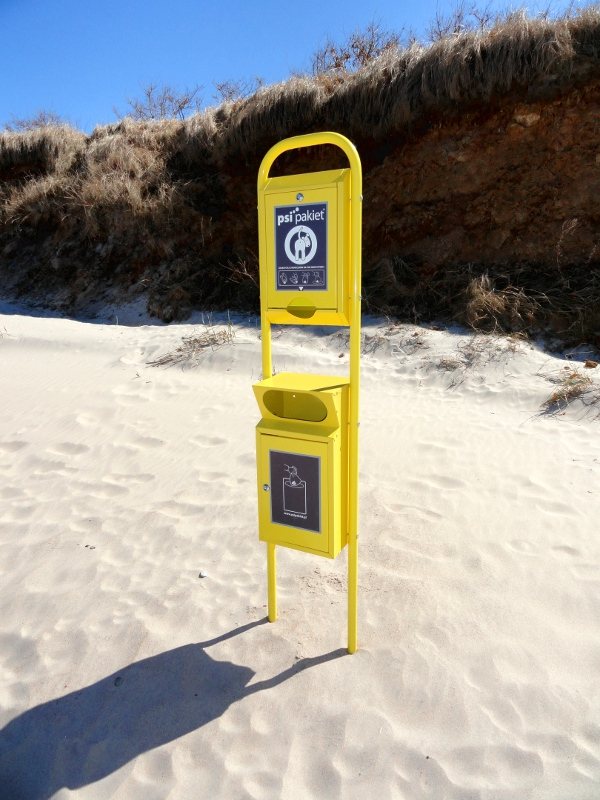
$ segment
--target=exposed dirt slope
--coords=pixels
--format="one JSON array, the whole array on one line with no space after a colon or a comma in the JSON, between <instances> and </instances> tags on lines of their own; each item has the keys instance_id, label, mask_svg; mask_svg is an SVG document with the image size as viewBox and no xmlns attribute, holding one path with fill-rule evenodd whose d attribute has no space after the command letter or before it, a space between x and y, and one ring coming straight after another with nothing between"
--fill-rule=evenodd
<instances>
[{"instance_id":1,"label":"exposed dirt slope","mask_svg":"<svg viewBox=\"0 0 600 800\"><path fill-rule=\"evenodd\" d=\"M134 123L129 120L97 130L89 137L66 128L0 136L0 288L71 309L99 300L147 293L150 311L164 319L184 318L194 306L257 308L256 175L261 158L272 143L288 135L326 129L341 131L357 144L364 166L364 277L366 308L417 318L447 317L478 326L523 330L548 327L573 340L600 341L599 213L600 179L600 12L589 12L560 24L518 19L480 35L470 34L431 46L388 55L356 75L297 79L263 90L244 102L230 103L184 122ZM343 159L330 147L282 158L276 168L282 173L343 166Z\"/></svg>"}]
</instances>

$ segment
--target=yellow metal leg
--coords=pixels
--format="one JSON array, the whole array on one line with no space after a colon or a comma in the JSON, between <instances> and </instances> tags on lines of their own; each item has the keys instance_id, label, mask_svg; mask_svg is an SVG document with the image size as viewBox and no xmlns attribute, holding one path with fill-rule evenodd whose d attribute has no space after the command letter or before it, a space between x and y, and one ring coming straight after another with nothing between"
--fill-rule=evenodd
<instances>
[{"instance_id":1,"label":"yellow metal leg","mask_svg":"<svg viewBox=\"0 0 600 800\"><path fill-rule=\"evenodd\" d=\"M269 542L267 545L267 562L268 584L268 618L271 623L277 620L277 601L276 578L276 561L275 544Z\"/></svg>"},{"instance_id":2,"label":"yellow metal leg","mask_svg":"<svg viewBox=\"0 0 600 800\"><path fill-rule=\"evenodd\" d=\"M357 541L351 539L348 546L348 649L349 654L356 653L357 647L358 615L357 611L358 597L358 572Z\"/></svg>"}]
</instances>

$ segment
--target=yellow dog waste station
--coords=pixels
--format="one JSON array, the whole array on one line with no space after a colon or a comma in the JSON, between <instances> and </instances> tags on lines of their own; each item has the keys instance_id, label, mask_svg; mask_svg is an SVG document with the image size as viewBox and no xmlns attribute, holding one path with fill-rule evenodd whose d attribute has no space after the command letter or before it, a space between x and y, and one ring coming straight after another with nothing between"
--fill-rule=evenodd
<instances>
[{"instance_id":1,"label":"yellow dog waste station","mask_svg":"<svg viewBox=\"0 0 600 800\"><path fill-rule=\"evenodd\" d=\"M327 132L297 136L277 143L264 157L258 175L258 209L263 379L253 386L262 417L257 427L257 463L259 538L267 543L268 615L272 623L277 617L276 586L276 545L333 558L348 544L348 652L353 653L357 649L358 429L360 365L360 310L362 177L359 156L351 142L340 134ZM271 324L350 326L350 368L348 377L302 373L272 374ZM286 151L325 144L338 146L346 155L350 168L281 177L268 177L275 159Z\"/></svg>"}]
</instances>

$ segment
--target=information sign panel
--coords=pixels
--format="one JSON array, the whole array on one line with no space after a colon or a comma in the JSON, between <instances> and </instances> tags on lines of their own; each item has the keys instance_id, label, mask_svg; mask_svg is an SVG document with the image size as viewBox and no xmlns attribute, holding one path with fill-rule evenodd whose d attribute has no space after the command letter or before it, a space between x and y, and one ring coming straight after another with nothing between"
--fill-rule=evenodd
<instances>
[{"instance_id":1,"label":"information sign panel","mask_svg":"<svg viewBox=\"0 0 600 800\"><path fill-rule=\"evenodd\" d=\"M290 206L275 206L275 234L276 290L281 291L327 291L327 202Z\"/></svg>"},{"instance_id":2,"label":"information sign panel","mask_svg":"<svg viewBox=\"0 0 600 800\"><path fill-rule=\"evenodd\" d=\"M320 457L274 450L269 450L270 470L271 520L275 523L316 533L321 533L321 461Z\"/></svg>"}]
</instances>

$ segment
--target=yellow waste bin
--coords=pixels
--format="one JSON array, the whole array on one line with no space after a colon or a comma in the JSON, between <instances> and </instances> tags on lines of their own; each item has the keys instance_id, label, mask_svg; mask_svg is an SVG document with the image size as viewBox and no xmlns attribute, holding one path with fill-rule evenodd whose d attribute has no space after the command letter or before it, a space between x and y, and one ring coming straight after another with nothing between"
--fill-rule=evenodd
<instances>
[{"instance_id":1,"label":"yellow waste bin","mask_svg":"<svg viewBox=\"0 0 600 800\"><path fill-rule=\"evenodd\" d=\"M254 390L262 416L257 428L257 465L259 536L264 541L333 558L346 546L348 538L348 377L282 373L254 384Z\"/></svg>"}]
</instances>

